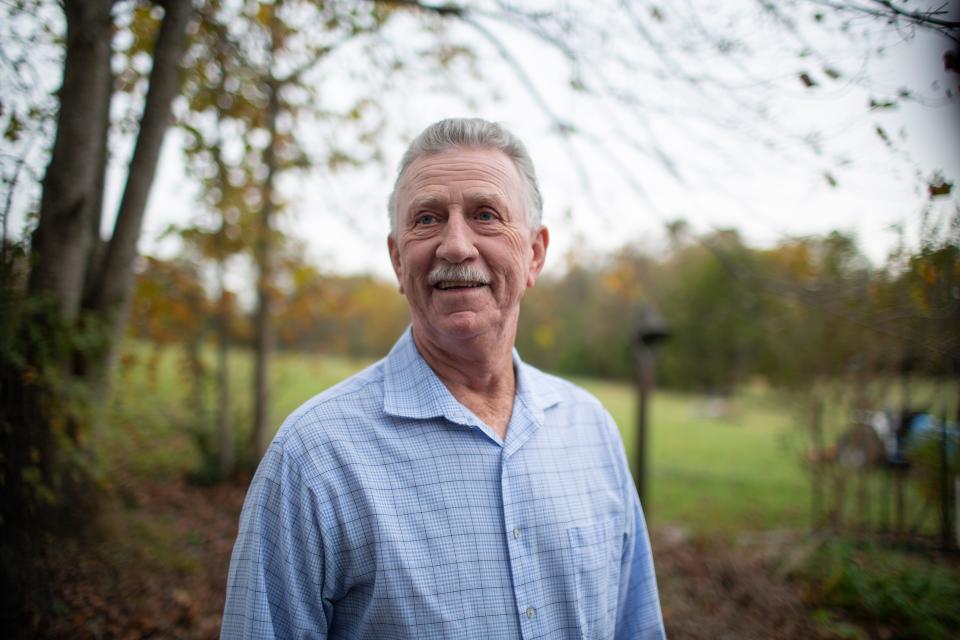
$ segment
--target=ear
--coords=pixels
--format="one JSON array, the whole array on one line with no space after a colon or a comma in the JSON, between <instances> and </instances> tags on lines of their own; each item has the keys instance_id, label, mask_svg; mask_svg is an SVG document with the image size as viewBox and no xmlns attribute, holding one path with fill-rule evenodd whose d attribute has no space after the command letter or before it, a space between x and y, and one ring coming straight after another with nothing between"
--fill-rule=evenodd
<instances>
[{"instance_id":1,"label":"ear","mask_svg":"<svg viewBox=\"0 0 960 640\"><path fill-rule=\"evenodd\" d=\"M402 269L398 247L393 233L390 233L387 238L388 248L391 261L398 283L398 289L401 294L405 294L402 275Z\"/></svg>"},{"instance_id":2,"label":"ear","mask_svg":"<svg viewBox=\"0 0 960 640\"><path fill-rule=\"evenodd\" d=\"M532 244L532 251L533 253L528 271L526 284L528 288L533 287L545 263L546 252L549 244L549 231L545 226L541 226L535 233Z\"/></svg>"}]
</instances>

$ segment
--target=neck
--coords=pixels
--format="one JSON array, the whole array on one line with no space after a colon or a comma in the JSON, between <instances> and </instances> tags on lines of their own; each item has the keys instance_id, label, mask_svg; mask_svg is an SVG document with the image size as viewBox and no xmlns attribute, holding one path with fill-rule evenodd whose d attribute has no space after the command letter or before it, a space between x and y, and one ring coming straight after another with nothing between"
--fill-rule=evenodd
<instances>
[{"instance_id":1,"label":"neck","mask_svg":"<svg viewBox=\"0 0 960 640\"><path fill-rule=\"evenodd\" d=\"M413 329L413 338L420 354L458 402L467 407L504 440L511 416L516 385L512 356L513 339L515 335L515 327L510 336L480 336L461 340L456 338L451 345L420 332L415 325Z\"/></svg>"}]
</instances>

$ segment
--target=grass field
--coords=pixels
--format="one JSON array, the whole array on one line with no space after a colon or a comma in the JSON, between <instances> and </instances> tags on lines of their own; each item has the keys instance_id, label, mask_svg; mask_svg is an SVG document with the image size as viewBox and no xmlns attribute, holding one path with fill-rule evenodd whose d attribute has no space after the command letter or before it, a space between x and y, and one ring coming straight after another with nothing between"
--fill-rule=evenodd
<instances>
[{"instance_id":1,"label":"grass field","mask_svg":"<svg viewBox=\"0 0 960 640\"><path fill-rule=\"evenodd\" d=\"M696 532L720 535L746 530L804 527L809 523L809 479L802 466L803 432L793 419L788 406L775 400L772 394L754 390L731 399L720 416L711 415L708 399L693 395L659 391L652 404L651 435L650 517L653 522L678 524ZM214 385L208 379L199 398L188 391L194 383L184 375L180 351L170 348L155 359L149 347L137 344L129 353L121 370L104 445L109 454L138 474L161 478L184 473L202 464L196 437L211 437ZM278 427L284 417L305 400L369 363L340 358L297 354L278 354L272 369L272 424ZM633 450L635 415L634 389L627 384L580 378L576 382L595 394L609 409L620 426L628 452ZM239 351L231 354L230 369L233 409L238 443L248 439L250 408L250 357Z\"/></svg>"},{"instance_id":2,"label":"grass field","mask_svg":"<svg viewBox=\"0 0 960 640\"><path fill-rule=\"evenodd\" d=\"M747 530L803 527L810 523L810 482L802 465L803 431L794 420L788 406L761 392L745 392L724 403L723 410L718 412L716 399L661 390L653 398L650 421L650 517L653 521L676 523L700 532L719 534ZM621 383L579 379L578 383L592 392L607 406L620 427L628 453L632 452L635 438L636 402L633 387Z\"/></svg>"}]
</instances>

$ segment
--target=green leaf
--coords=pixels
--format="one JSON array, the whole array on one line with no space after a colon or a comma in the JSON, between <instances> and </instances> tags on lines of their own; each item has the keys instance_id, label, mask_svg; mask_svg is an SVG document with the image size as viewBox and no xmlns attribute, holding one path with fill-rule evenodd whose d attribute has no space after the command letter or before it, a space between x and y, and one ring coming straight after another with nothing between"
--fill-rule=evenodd
<instances>
[{"instance_id":1,"label":"green leaf","mask_svg":"<svg viewBox=\"0 0 960 640\"><path fill-rule=\"evenodd\" d=\"M24 127L23 122L18 118L16 114L12 114L4 133L4 139L5 139L11 142L15 142L19 140Z\"/></svg>"},{"instance_id":2,"label":"green leaf","mask_svg":"<svg viewBox=\"0 0 960 640\"><path fill-rule=\"evenodd\" d=\"M869 102L869 107L871 110L878 109L895 109L898 105L895 101L891 100L879 100L871 98Z\"/></svg>"},{"instance_id":3,"label":"green leaf","mask_svg":"<svg viewBox=\"0 0 960 640\"><path fill-rule=\"evenodd\" d=\"M892 144L889 136L883 128L879 126L875 126L875 131L877 134L888 146Z\"/></svg>"}]
</instances>

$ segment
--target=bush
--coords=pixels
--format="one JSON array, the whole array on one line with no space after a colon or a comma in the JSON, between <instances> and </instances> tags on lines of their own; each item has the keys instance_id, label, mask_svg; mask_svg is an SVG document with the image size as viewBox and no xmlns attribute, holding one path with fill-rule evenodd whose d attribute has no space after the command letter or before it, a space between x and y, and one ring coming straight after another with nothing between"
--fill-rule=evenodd
<instances>
[{"instance_id":1,"label":"bush","mask_svg":"<svg viewBox=\"0 0 960 640\"><path fill-rule=\"evenodd\" d=\"M809 588L809 598L815 606L840 608L855 618L871 624L879 624L893 629L895 637L931 640L951 638L960 625L960 568L939 566L927 558L915 557L870 545L863 547L844 542L831 541L823 544L812 553L802 571Z\"/></svg>"}]
</instances>

